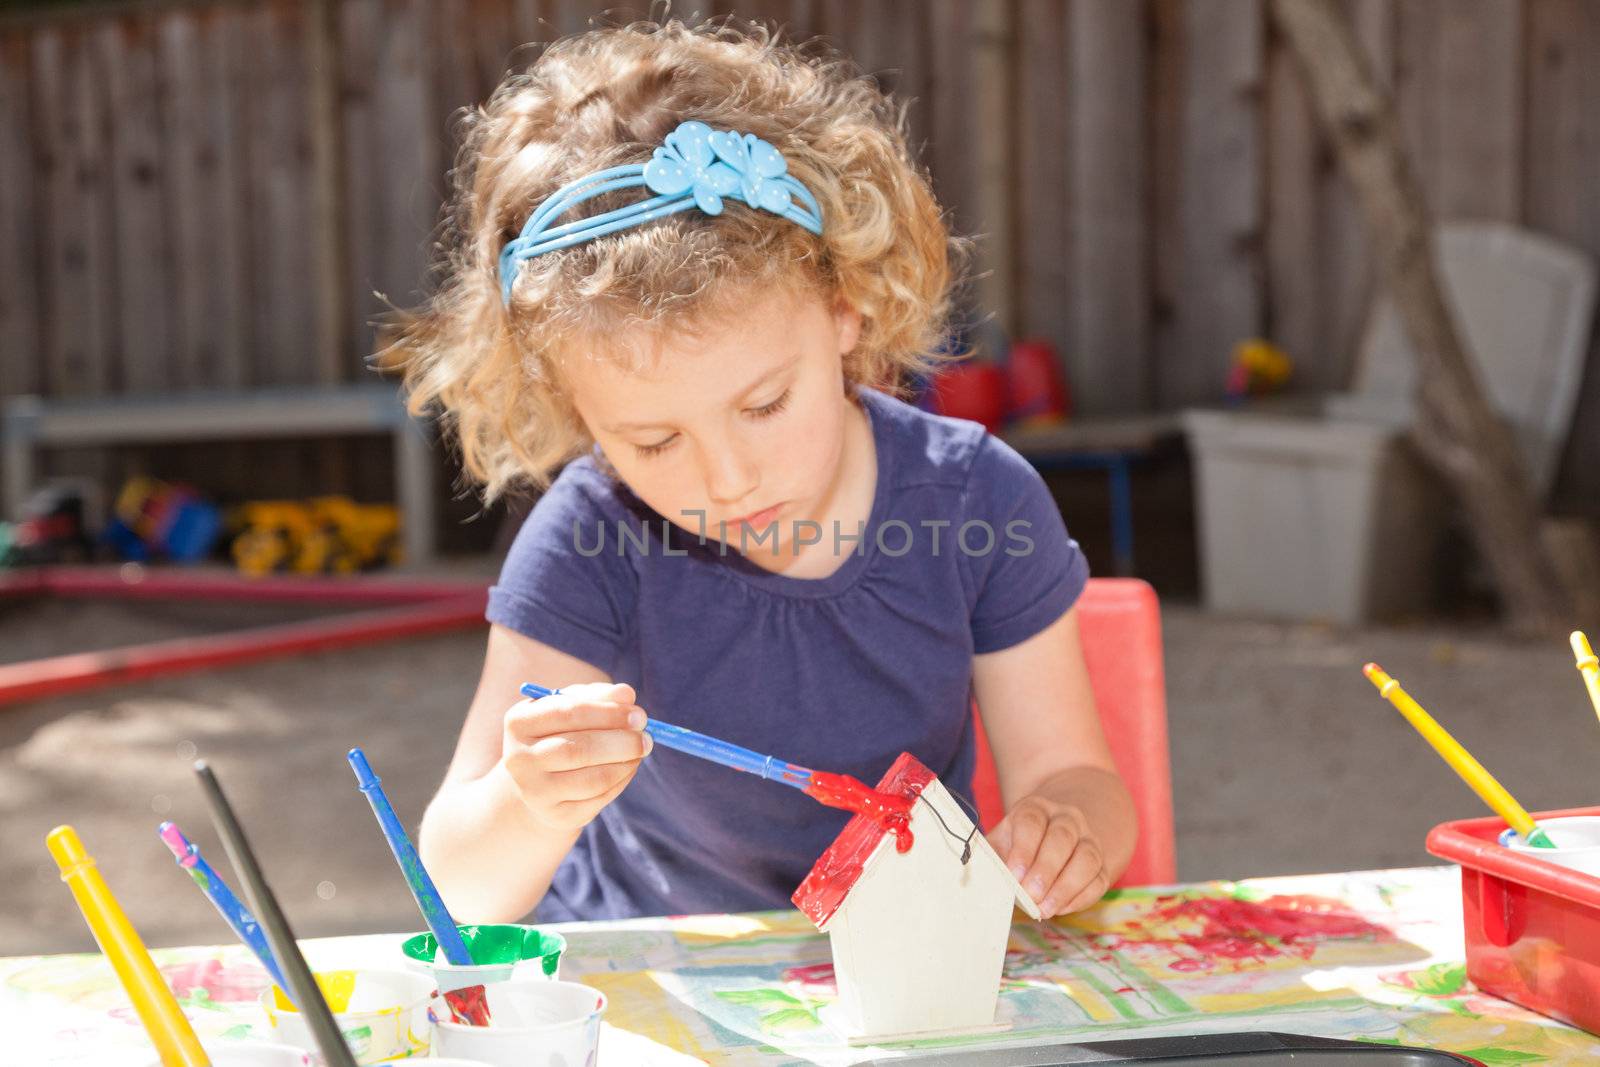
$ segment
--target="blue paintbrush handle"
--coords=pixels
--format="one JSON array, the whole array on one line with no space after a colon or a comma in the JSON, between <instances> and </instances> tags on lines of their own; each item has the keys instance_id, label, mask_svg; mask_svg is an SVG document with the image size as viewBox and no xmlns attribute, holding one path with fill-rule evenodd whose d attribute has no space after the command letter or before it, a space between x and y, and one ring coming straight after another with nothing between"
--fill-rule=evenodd
<instances>
[{"instance_id":1,"label":"blue paintbrush handle","mask_svg":"<svg viewBox=\"0 0 1600 1067\"><path fill-rule=\"evenodd\" d=\"M384 792L377 777L360 748L352 748L347 755L356 776L360 789L367 797L426 922L451 966L468 966L473 964L469 950Z\"/></svg>"},{"instance_id":2,"label":"blue paintbrush handle","mask_svg":"<svg viewBox=\"0 0 1600 1067\"><path fill-rule=\"evenodd\" d=\"M645 728L657 743L687 754L737 770L749 773L803 790L810 784L812 770L777 759L708 735L650 718ZM527 682L520 688L523 695L533 699L553 695L556 691Z\"/></svg>"},{"instance_id":3,"label":"blue paintbrush handle","mask_svg":"<svg viewBox=\"0 0 1600 1067\"><path fill-rule=\"evenodd\" d=\"M189 841L179 828L171 822L164 822L158 829L158 834L173 852L177 865L186 871L243 944L253 953L266 970L276 986L287 993L289 987L269 947L259 924L222 878L218 875L201 854L198 846Z\"/></svg>"},{"instance_id":4,"label":"blue paintbrush handle","mask_svg":"<svg viewBox=\"0 0 1600 1067\"><path fill-rule=\"evenodd\" d=\"M687 754L803 790L810 784L813 771L695 731L652 719L647 722L646 729L657 743Z\"/></svg>"}]
</instances>

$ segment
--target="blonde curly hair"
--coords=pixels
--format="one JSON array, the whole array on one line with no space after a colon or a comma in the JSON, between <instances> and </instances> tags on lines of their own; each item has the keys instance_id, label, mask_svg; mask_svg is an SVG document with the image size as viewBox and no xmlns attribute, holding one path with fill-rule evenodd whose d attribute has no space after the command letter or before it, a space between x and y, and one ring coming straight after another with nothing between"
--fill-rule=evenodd
<instances>
[{"instance_id":1,"label":"blonde curly hair","mask_svg":"<svg viewBox=\"0 0 1600 1067\"><path fill-rule=\"evenodd\" d=\"M787 45L760 26L724 21L692 27L675 20L596 30L552 43L526 72L510 76L483 106L468 111L445 218L438 288L423 307L396 315L381 362L401 365L412 412L434 411L459 442L465 470L491 500L511 485L545 486L558 468L593 444L562 386L562 352L602 348L598 340L629 328L691 328L734 310L741 298L787 284L854 307L863 318L860 341L844 367L849 382L894 390L931 361L945 323L959 242L952 239L926 177L907 148L903 110L843 58L817 45ZM522 262L509 305L503 304L497 258L537 205L566 183L604 168L646 161L668 132L689 118L762 137L784 154L789 170L821 204L821 238L785 219L731 200L719 216L687 211ZM595 214L641 199L640 189L591 199L564 220Z\"/></svg>"}]
</instances>

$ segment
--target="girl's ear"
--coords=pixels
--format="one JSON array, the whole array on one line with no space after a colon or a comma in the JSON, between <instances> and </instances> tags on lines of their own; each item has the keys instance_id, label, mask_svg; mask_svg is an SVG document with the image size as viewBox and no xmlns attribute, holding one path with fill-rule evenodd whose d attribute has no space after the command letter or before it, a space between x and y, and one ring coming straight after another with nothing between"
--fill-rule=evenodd
<instances>
[{"instance_id":1,"label":"girl's ear","mask_svg":"<svg viewBox=\"0 0 1600 1067\"><path fill-rule=\"evenodd\" d=\"M838 351L841 356L847 356L855 349L860 338L862 323L862 316L853 306L843 301L839 301L834 304L833 312L838 342Z\"/></svg>"}]
</instances>

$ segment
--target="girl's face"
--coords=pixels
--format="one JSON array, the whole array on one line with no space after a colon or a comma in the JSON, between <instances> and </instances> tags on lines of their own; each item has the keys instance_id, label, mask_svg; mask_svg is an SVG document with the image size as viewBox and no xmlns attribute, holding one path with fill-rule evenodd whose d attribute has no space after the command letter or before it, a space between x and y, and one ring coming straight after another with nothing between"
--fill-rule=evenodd
<instances>
[{"instance_id":1,"label":"girl's face","mask_svg":"<svg viewBox=\"0 0 1600 1067\"><path fill-rule=\"evenodd\" d=\"M783 551L789 553L794 522L807 518L829 528L850 419L861 417L845 393L843 359L859 338L860 317L852 308L830 308L820 297L804 291L757 296L733 317L689 332L624 335L612 340L622 351L642 355L629 367L606 357L569 359L564 370L575 407L604 454L633 492L651 508L689 533L723 541L739 550L772 525L778 527Z\"/></svg>"}]
</instances>

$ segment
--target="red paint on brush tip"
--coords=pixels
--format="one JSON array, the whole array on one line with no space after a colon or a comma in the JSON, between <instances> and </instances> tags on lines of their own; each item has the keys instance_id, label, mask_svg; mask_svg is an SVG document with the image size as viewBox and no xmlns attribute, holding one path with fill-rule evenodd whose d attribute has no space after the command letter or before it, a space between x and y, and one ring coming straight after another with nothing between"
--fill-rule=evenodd
<instances>
[{"instance_id":1,"label":"red paint on brush tip","mask_svg":"<svg viewBox=\"0 0 1600 1067\"><path fill-rule=\"evenodd\" d=\"M851 776L818 771L813 773L805 792L820 803L866 816L895 834L897 850L902 853L909 851L914 841L909 825L913 799L872 790L859 780Z\"/></svg>"},{"instance_id":2,"label":"red paint on brush tip","mask_svg":"<svg viewBox=\"0 0 1600 1067\"><path fill-rule=\"evenodd\" d=\"M452 1015L452 1021L469 1026L490 1026L490 1014L484 985L475 985L461 988L442 994Z\"/></svg>"}]
</instances>

